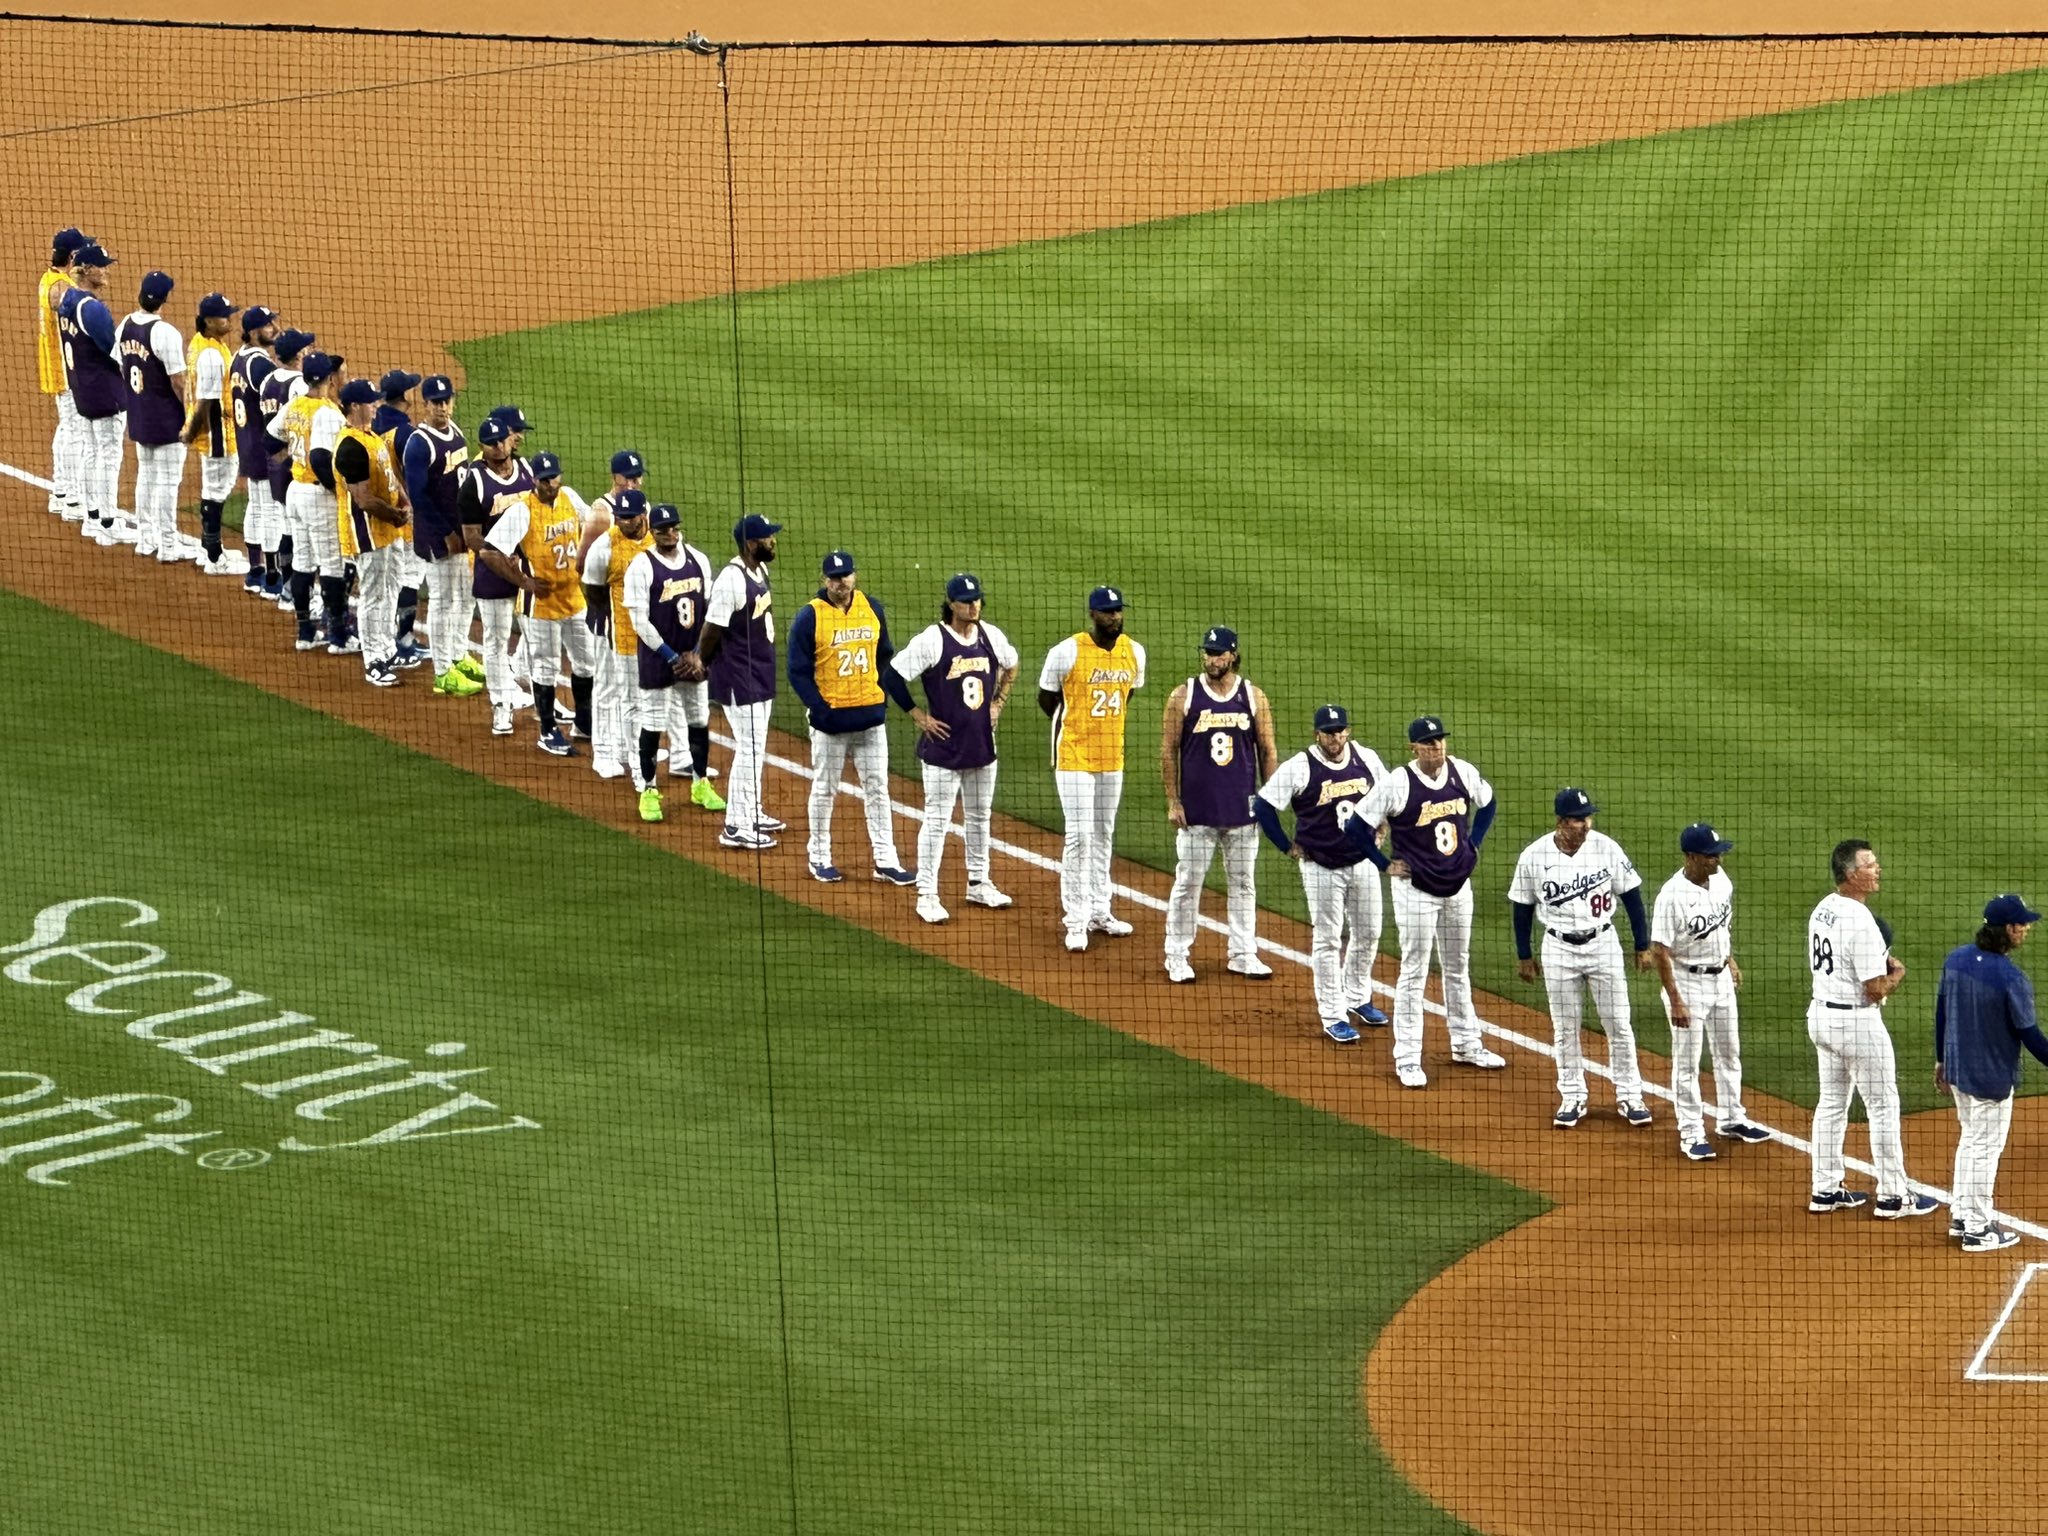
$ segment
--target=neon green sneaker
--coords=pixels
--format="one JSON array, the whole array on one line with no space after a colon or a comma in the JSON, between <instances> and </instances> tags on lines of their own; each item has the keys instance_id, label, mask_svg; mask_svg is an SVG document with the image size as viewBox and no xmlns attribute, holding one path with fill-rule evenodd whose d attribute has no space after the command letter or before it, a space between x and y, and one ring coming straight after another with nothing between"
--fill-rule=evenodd
<instances>
[{"instance_id":1,"label":"neon green sneaker","mask_svg":"<svg viewBox=\"0 0 2048 1536\"><path fill-rule=\"evenodd\" d=\"M480 660L466 653L454 665L452 669L478 685L482 685L486 680L485 670Z\"/></svg>"},{"instance_id":2,"label":"neon green sneaker","mask_svg":"<svg viewBox=\"0 0 2048 1536\"><path fill-rule=\"evenodd\" d=\"M436 694L453 697L470 697L482 692L483 685L469 677L458 668L452 667L435 679L433 690Z\"/></svg>"},{"instance_id":3,"label":"neon green sneaker","mask_svg":"<svg viewBox=\"0 0 2048 1536\"><path fill-rule=\"evenodd\" d=\"M693 804L710 812L724 812L727 808L727 803L717 792L708 778L701 778L694 781L690 797Z\"/></svg>"},{"instance_id":4,"label":"neon green sneaker","mask_svg":"<svg viewBox=\"0 0 2048 1536\"><path fill-rule=\"evenodd\" d=\"M640 793L639 802L639 815L644 822L654 823L664 821L661 795L657 788L650 786Z\"/></svg>"}]
</instances>

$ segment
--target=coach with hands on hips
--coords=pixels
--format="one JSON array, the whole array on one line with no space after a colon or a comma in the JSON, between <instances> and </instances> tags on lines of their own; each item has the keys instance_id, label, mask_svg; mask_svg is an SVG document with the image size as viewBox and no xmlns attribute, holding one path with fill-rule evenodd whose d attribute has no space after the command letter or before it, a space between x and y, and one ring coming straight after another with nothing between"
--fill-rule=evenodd
<instances>
[{"instance_id":1,"label":"coach with hands on hips","mask_svg":"<svg viewBox=\"0 0 2048 1536\"><path fill-rule=\"evenodd\" d=\"M1951 952L1945 962L1935 1007L1936 1088L1954 1098L1961 1133L1954 1164L1952 1236L1959 1236L1966 1252L1991 1252L2016 1244L2019 1234L1991 1220L1993 1191L2021 1072L2020 1045L2048 1065L2048 1041L2037 1023L2030 980L2009 957L2042 916L2016 895L2004 894L1985 904L1982 924L1973 941Z\"/></svg>"}]
</instances>

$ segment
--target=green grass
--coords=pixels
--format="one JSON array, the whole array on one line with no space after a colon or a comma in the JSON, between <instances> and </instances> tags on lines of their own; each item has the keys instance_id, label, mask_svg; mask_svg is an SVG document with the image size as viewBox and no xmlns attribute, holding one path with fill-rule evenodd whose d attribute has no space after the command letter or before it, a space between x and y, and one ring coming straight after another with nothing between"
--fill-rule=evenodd
<instances>
[{"instance_id":1,"label":"green grass","mask_svg":"<svg viewBox=\"0 0 2048 1536\"><path fill-rule=\"evenodd\" d=\"M159 1153L75 1171L71 1189L38 1188L5 1153L30 1133L0 1127L0 1177L10 1210L4 1341L20 1412L0 1440L17 1466L12 1528L54 1536L94 1531L412 1533L787 1531L794 1498L806 1531L1454 1531L1382 1462L1359 1411L1359 1364L1388 1315L1442 1265L1541 1208L1535 1198L1012 993L426 758L14 597L0 594L0 659L37 726L0 744L9 808L0 945L26 936L36 910L75 895L127 895L162 913L134 937L421 1065L429 1043L462 1040L469 1087L543 1128L297 1156L230 1173ZM434 1099L369 1099L318 1126L64 1004L65 988L0 981L9 1044L0 1071L47 1073L69 1094L178 1094L217 1147L360 1135ZM309 1055L267 1069L271 1079L335 1062Z\"/></svg>"},{"instance_id":2,"label":"green grass","mask_svg":"<svg viewBox=\"0 0 2048 1536\"><path fill-rule=\"evenodd\" d=\"M1158 707L1212 621L1236 625L1293 750L1319 700L1348 701L1361 735L1398 760L1411 715L1436 711L1498 788L1504 810L1480 874L1479 981L1541 1004L1514 976L1505 888L1518 847L1547 829L1553 790L1585 784L1653 887L1675 866L1677 828L1704 815L1734 838L1751 1081L1811 1101L1803 931L1837 838L1872 838L1889 870L1881 899L1913 976L1890 1011L1910 1106L1926 1107L1932 975L1993 891L2036 881L2048 850L2030 786L2048 738L2025 697L2025 650L2044 570L2029 524L2039 481L2030 431L2044 382L2032 302L2048 210L2032 193L2048 79L2024 74L747 295L741 303L746 504L785 521L779 605L786 624L825 549L847 544L906 634L927 621L946 573L973 567L1026 659L1025 694L1008 722L1003 808L1050 825L1059 818L1029 690L1047 647L1079 624L1084 592L1107 578L1130 592L1129 630L1152 648L1153 685L1137 702L1120 848L1162 867L1172 858L1155 769ZM722 300L465 344L473 401L519 398L587 485L617 442L640 445L695 540L723 556L738 500L729 308ZM1263 898L1299 916L1295 881L1269 857ZM1661 1043L1653 989L1639 980L1635 1002Z\"/></svg>"}]
</instances>

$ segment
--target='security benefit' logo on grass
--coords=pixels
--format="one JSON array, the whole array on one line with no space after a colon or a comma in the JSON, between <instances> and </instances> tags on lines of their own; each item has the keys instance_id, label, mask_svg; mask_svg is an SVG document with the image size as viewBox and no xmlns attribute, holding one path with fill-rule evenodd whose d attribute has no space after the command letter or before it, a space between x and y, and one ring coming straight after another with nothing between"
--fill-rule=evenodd
<instances>
[{"instance_id":1,"label":"'security benefit' logo on grass","mask_svg":"<svg viewBox=\"0 0 2048 1536\"><path fill-rule=\"evenodd\" d=\"M145 903L121 897L87 897L61 902L39 911L29 937L1 948L6 979L25 986L69 988L62 1000L73 1013L123 1021L125 1033L260 1098L290 1107L297 1120L336 1126L338 1110L379 1100L413 1111L365 1131L366 1115L352 1111L346 1131L333 1139L287 1133L274 1144L277 1151L299 1154L370 1148L444 1137L541 1127L460 1085L489 1069L422 1068L342 1031L315 1027L314 1017L287 1009L215 972L169 968L166 950L142 940L91 936L157 923L160 914ZM0 1164L41 1185L68 1186L71 1171L152 1151L170 1152L217 1171L251 1167L270 1160L262 1147L199 1147L219 1131L151 1129L187 1122L192 1103L158 1091L67 1097L52 1078L37 1071L0 1070ZM425 1047L429 1056L458 1056L467 1046L451 1041ZM434 1094L433 1101L415 1109L420 1094Z\"/></svg>"}]
</instances>

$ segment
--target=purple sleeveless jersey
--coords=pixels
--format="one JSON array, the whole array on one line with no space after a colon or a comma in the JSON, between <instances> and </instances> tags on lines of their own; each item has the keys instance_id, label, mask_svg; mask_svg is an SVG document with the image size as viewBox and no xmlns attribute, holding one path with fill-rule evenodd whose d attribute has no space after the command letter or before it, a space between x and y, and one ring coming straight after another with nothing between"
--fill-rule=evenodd
<instances>
[{"instance_id":1,"label":"purple sleeveless jersey","mask_svg":"<svg viewBox=\"0 0 2048 1536\"><path fill-rule=\"evenodd\" d=\"M533 490L535 483L531 470L524 458L513 459L509 474L495 473L479 459L468 468L474 474L484 512L481 533L487 539L499 516L491 510L497 497ZM480 599L509 599L518 595L518 589L494 571L479 557L473 563L472 595Z\"/></svg>"},{"instance_id":2,"label":"purple sleeveless jersey","mask_svg":"<svg viewBox=\"0 0 2048 1536\"><path fill-rule=\"evenodd\" d=\"M291 398L291 385L300 379L299 369L274 366L261 385L260 399L266 436L270 424ZM290 486L289 457L285 456L276 461L268 471L268 479L273 498L281 507L284 503ZM270 453L272 442L281 455L285 445L272 436L266 443L266 454Z\"/></svg>"},{"instance_id":3,"label":"purple sleeveless jersey","mask_svg":"<svg viewBox=\"0 0 2048 1536\"><path fill-rule=\"evenodd\" d=\"M676 563L670 564L653 548L643 554L652 567L649 597L649 620L666 644L679 653L695 649L701 636L712 577L710 570L685 547L678 547ZM651 689L669 686L674 677L657 650L642 644L637 653L639 686Z\"/></svg>"},{"instance_id":4,"label":"purple sleeveless jersey","mask_svg":"<svg viewBox=\"0 0 2048 1536\"><path fill-rule=\"evenodd\" d=\"M1455 765L1447 760L1444 786L1432 790L1410 764L1399 770L1410 775L1409 800L1405 810L1391 818L1393 855L1407 862L1415 888L1437 897L1452 897L1465 885L1476 865L1477 851L1471 841L1472 803Z\"/></svg>"},{"instance_id":5,"label":"purple sleeveless jersey","mask_svg":"<svg viewBox=\"0 0 2048 1536\"><path fill-rule=\"evenodd\" d=\"M1347 742L1343 762L1332 768L1313 747L1305 753L1309 773L1308 782L1291 802L1295 817L1294 839L1308 859L1325 868L1346 868L1358 862L1365 856L1346 835L1346 828L1374 780L1357 744Z\"/></svg>"},{"instance_id":6,"label":"purple sleeveless jersey","mask_svg":"<svg viewBox=\"0 0 2048 1536\"><path fill-rule=\"evenodd\" d=\"M236 425L238 470L250 481L269 480L269 455L264 441L268 423L277 407L264 401L262 386L277 364L261 347L246 344L234 355L229 372L230 410Z\"/></svg>"},{"instance_id":7,"label":"purple sleeveless jersey","mask_svg":"<svg viewBox=\"0 0 2048 1536\"><path fill-rule=\"evenodd\" d=\"M963 642L948 623L937 625L941 643L941 658L921 675L930 713L951 728L946 741L920 736L915 753L921 761L958 773L987 767L996 757L989 707L1001 669L984 629L977 624L974 642Z\"/></svg>"},{"instance_id":8,"label":"purple sleeveless jersey","mask_svg":"<svg viewBox=\"0 0 2048 1536\"><path fill-rule=\"evenodd\" d=\"M87 419L102 419L120 414L126 406L120 368L85 331L78 314L84 304L102 302L79 286L66 289L59 302L58 322L68 383L78 412Z\"/></svg>"},{"instance_id":9,"label":"purple sleeveless jersey","mask_svg":"<svg viewBox=\"0 0 2048 1536\"><path fill-rule=\"evenodd\" d=\"M745 581L746 599L743 609L734 614L722 643L708 668L712 699L721 704L749 704L773 700L777 671L775 642L770 638L766 606L761 600L769 594L768 583L735 561Z\"/></svg>"},{"instance_id":10,"label":"purple sleeveless jersey","mask_svg":"<svg viewBox=\"0 0 2048 1536\"><path fill-rule=\"evenodd\" d=\"M184 423L184 410L167 369L150 345L150 337L159 321L154 318L141 322L132 317L123 321L118 332L117 348L126 395L127 436L142 446L163 446L177 441Z\"/></svg>"},{"instance_id":11,"label":"purple sleeveless jersey","mask_svg":"<svg viewBox=\"0 0 2048 1536\"><path fill-rule=\"evenodd\" d=\"M1190 679L1180 737L1181 800L1186 821L1191 826L1234 828L1252 824L1250 801L1257 788L1257 754L1250 686L1240 677L1234 692L1220 703L1213 698L1200 678Z\"/></svg>"},{"instance_id":12,"label":"purple sleeveless jersey","mask_svg":"<svg viewBox=\"0 0 2048 1536\"><path fill-rule=\"evenodd\" d=\"M450 459L467 445L462 429L452 421L444 428L416 424L411 435L420 438L429 448L430 455L427 476L428 500L413 508L413 540L416 553L430 562L451 557L447 553L447 538L462 531L458 504L459 470L450 467Z\"/></svg>"}]
</instances>

